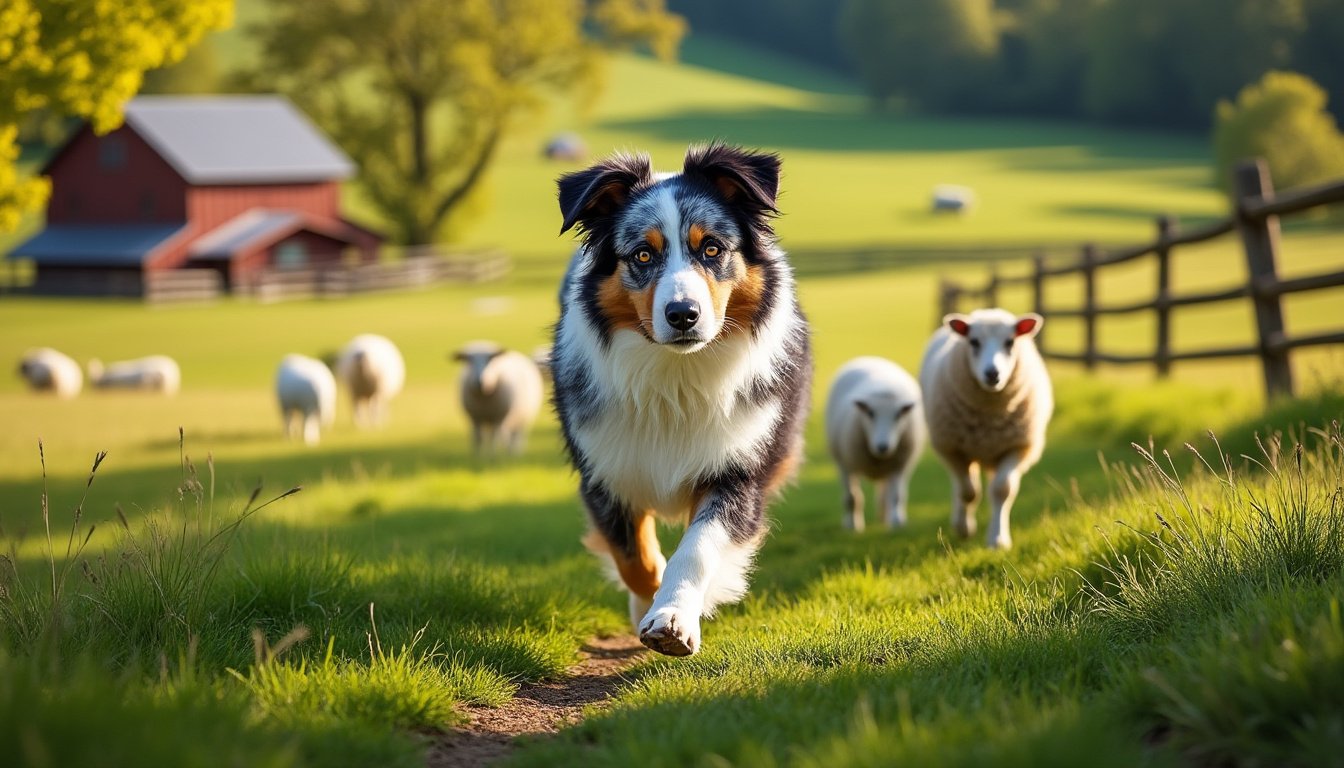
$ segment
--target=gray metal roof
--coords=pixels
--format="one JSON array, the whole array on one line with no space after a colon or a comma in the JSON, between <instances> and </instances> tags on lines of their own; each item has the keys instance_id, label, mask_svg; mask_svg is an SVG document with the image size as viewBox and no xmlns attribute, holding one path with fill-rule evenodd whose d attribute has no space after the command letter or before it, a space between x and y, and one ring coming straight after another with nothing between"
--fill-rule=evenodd
<instances>
[{"instance_id":1,"label":"gray metal roof","mask_svg":"<svg viewBox=\"0 0 1344 768\"><path fill-rule=\"evenodd\" d=\"M253 96L141 96L130 101L125 110L126 122L189 182L197 184L226 184L306 182L348 178L355 171L352 161L285 98L273 95Z\"/></svg>"},{"instance_id":2,"label":"gray metal roof","mask_svg":"<svg viewBox=\"0 0 1344 768\"><path fill-rule=\"evenodd\" d=\"M190 256L194 259L208 259L229 258L252 242L294 229L302 222L303 217L297 213L278 210L252 209L226 222L193 242L190 249Z\"/></svg>"},{"instance_id":3,"label":"gray metal roof","mask_svg":"<svg viewBox=\"0 0 1344 768\"><path fill-rule=\"evenodd\" d=\"M185 225L179 224L130 226L118 225L77 225L51 226L11 251L10 258L31 258L39 264L54 265L71 265L140 266L153 250L184 229Z\"/></svg>"}]
</instances>

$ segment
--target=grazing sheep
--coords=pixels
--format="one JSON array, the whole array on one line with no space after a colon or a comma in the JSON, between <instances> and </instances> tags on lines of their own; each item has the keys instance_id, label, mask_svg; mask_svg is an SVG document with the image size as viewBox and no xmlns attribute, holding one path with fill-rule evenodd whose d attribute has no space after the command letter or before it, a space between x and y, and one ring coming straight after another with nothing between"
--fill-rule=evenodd
<instances>
[{"instance_id":1,"label":"grazing sheep","mask_svg":"<svg viewBox=\"0 0 1344 768\"><path fill-rule=\"evenodd\" d=\"M334 420L336 392L335 379L330 369L320 360L297 354L288 354L283 359L276 374L276 389L286 435L292 439L296 433L297 424L301 421L303 438L307 444L312 445L319 443L321 426L331 426Z\"/></svg>"},{"instance_id":2,"label":"grazing sheep","mask_svg":"<svg viewBox=\"0 0 1344 768\"><path fill-rule=\"evenodd\" d=\"M932 211L936 213L945 212L960 214L968 213L974 206L976 201L975 192L970 188L958 185L942 184L934 187L932 199Z\"/></svg>"},{"instance_id":3,"label":"grazing sheep","mask_svg":"<svg viewBox=\"0 0 1344 768\"><path fill-rule=\"evenodd\" d=\"M141 358L104 364L99 359L91 359L88 364L89 381L97 388L139 389L163 393L172 396L180 390L181 375L179 366L172 358L162 355L154 355Z\"/></svg>"},{"instance_id":4,"label":"grazing sheep","mask_svg":"<svg viewBox=\"0 0 1344 768\"><path fill-rule=\"evenodd\" d=\"M844 493L846 527L858 531L864 529L864 501L859 478L873 480L887 526L892 527L905 526L909 482L925 443L925 428L919 386L903 368L885 359L871 356L853 359L840 369L832 383L825 415L828 444L837 466Z\"/></svg>"},{"instance_id":5,"label":"grazing sheep","mask_svg":"<svg viewBox=\"0 0 1344 768\"><path fill-rule=\"evenodd\" d=\"M83 383L83 375L79 364L71 358L56 350L44 347L29 351L21 359L18 372L34 391L49 391L64 399L73 398L81 391Z\"/></svg>"},{"instance_id":6,"label":"grazing sheep","mask_svg":"<svg viewBox=\"0 0 1344 768\"><path fill-rule=\"evenodd\" d=\"M385 421L388 401L402 390L405 379L405 364L402 356L395 344L383 336L372 334L362 334L351 340L340 353L335 366L339 380L349 389L353 403L353 416L356 426L379 426Z\"/></svg>"},{"instance_id":7,"label":"grazing sheep","mask_svg":"<svg viewBox=\"0 0 1344 768\"><path fill-rule=\"evenodd\" d=\"M519 454L523 448L527 432L540 410L543 402L543 380L537 366L530 358L520 352L505 350L490 342L473 342L454 354L453 358L466 364L461 379L461 398L463 406L472 423L474 452L479 456L484 449L493 453L498 443L505 442L512 454Z\"/></svg>"},{"instance_id":8,"label":"grazing sheep","mask_svg":"<svg viewBox=\"0 0 1344 768\"><path fill-rule=\"evenodd\" d=\"M949 314L929 343L920 374L929 436L933 448L948 469L953 483L952 524L961 536L971 536L975 529L974 509L980 497L980 468L992 474L990 493L992 512L987 536L990 547L1010 548L1009 513L1023 474L1037 462L1045 446L1045 432L1054 407L1051 380L1033 340L1044 320L1034 313L1018 316L1001 309L979 309L968 315Z\"/></svg>"}]
</instances>

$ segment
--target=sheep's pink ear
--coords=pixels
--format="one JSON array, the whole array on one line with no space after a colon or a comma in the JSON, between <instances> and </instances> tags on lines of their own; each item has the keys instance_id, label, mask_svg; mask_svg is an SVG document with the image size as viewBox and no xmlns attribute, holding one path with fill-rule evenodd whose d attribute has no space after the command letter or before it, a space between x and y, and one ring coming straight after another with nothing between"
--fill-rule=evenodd
<instances>
[{"instance_id":1,"label":"sheep's pink ear","mask_svg":"<svg viewBox=\"0 0 1344 768\"><path fill-rule=\"evenodd\" d=\"M970 331L970 322L967 316L959 314L950 314L944 317L944 324L955 333L964 337L968 335Z\"/></svg>"},{"instance_id":2,"label":"sheep's pink ear","mask_svg":"<svg viewBox=\"0 0 1344 768\"><path fill-rule=\"evenodd\" d=\"M1035 336L1041 328L1043 323L1043 319L1039 314L1033 313L1028 313L1019 317L1016 321L1014 328L1016 337L1027 336Z\"/></svg>"},{"instance_id":3,"label":"sheep's pink ear","mask_svg":"<svg viewBox=\"0 0 1344 768\"><path fill-rule=\"evenodd\" d=\"M448 356L449 359L460 362L464 362L467 360L467 356L465 352L460 350L452 353Z\"/></svg>"}]
</instances>

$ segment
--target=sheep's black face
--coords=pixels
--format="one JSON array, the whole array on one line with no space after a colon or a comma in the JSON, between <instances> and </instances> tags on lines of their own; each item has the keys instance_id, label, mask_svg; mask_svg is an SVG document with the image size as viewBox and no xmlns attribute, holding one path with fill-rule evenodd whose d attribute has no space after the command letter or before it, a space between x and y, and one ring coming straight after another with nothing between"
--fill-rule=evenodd
<instances>
[{"instance_id":1,"label":"sheep's black face","mask_svg":"<svg viewBox=\"0 0 1344 768\"><path fill-rule=\"evenodd\" d=\"M612 158L590 169L563 177L559 182L561 208L566 218L561 232L576 224L584 231L591 258L587 273L579 276L589 316L598 319L606 336L624 329L636 332L649 342L679 353L697 353L723 334L749 332L768 293L764 264L774 240L770 224L779 178L779 158L718 145L688 151L682 174L655 178L646 156Z\"/></svg>"},{"instance_id":2,"label":"sheep's black face","mask_svg":"<svg viewBox=\"0 0 1344 768\"><path fill-rule=\"evenodd\" d=\"M969 369L978 385L988 392L1001 392L1010 380L1017 361L1017 339L1034 337L1040 330L1043 320L1040 315L1029 313L1019 317L1000 309L980 309L968 315L950 314L943 321L953 333L962 337Z\"/></svg>"}]
</instances>

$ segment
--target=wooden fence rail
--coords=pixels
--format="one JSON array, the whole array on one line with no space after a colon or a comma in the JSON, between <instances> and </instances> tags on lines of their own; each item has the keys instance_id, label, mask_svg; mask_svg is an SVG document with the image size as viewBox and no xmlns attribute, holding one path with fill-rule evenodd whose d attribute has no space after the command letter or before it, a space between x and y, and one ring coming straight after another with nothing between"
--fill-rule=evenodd
<instances>
[{"instance_id":1,"label":"wooden fence rail","mask_svg":"<svg viewBox=\"0 0 1344 768\"><path fill-rule=\"evenodd\" d=\"M1236 211L1224 219L1182 233L1173 218L1158 217L1154 241L1105 253L1092 244L1084 245L1078 258L1065 264L1047 265L1044 255L1036 254L1027 273L1004 276L994 267L983 287L969 287L944 279L939 292L942 315L957 311L963 298L997 307L1001 287L1020 285L1030 286L1033 311L1046 316L1083 319L1083 350L1073 353L1050 348L1040 339L1042 355L1050 359L1079 362L1090 370L1098 364L1153 364L1159 376L1168 376L1172 362L1257 355L1261 360L1267 397L1291 396L1294 388L1289 351L1302 347L1344 343L1344 330L1292 337L1285 330L1281 300L1284 295L1344 286L1344 270L1282 280L1277 271L1280 248L1280 217L1344 201L1344 179L1306 188L1276 194L1263 160L1241 163L1235 171ZM1171 325L1174 308L1230 301L1250 298L1256 320L1256 341L1245 344L1177 352L1172 349ZM1174 294L1171 285L1171 262L1177 248L1222 237L1238 231L1246 259L1247 277L1244 283L1214 290ZM1096 288L1098 270L1150 256L1155 259L1157 275L1154 297L1148 301L1099 305ZM1153 311L1156 328L1153 354L1110 354L1097 349L1097 325L1100 317ZM1074 275L1082 276L1082 304L1074 308L1053 308L1045 306L1045 291L1048 279Z\"/></svg>"}]
</instances>

